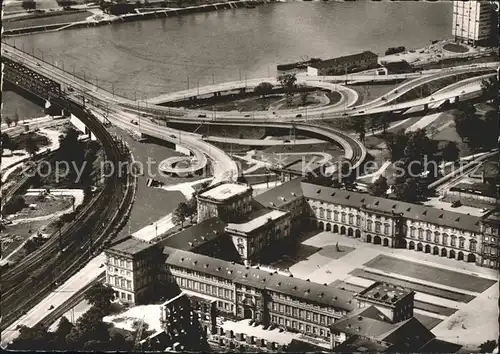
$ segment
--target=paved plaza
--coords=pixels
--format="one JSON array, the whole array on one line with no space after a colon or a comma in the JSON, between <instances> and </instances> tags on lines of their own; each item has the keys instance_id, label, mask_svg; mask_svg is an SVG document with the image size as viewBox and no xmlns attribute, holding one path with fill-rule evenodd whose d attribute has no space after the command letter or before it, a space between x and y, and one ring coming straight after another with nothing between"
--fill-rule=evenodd
<instances>
[{"instance_id":1,"label":"paved plaza","mask_svg":"<svg viewBox=\"0 0 500 354\"><path fill-rule=\"evenodd\" d=\"M463 262L406 249L395 249L367 243L341 235L328 232L321 232L301 242L302 246L310 251L315 247L317 251L288 267L291 273L296 277L343 288L354 293L358 292L377 281L384 281L415 290L415 316L440 339L460 344L478 345L487 340L497 338L498 332L495 326L490 326L498 319L498 276L495 270L479 267L474 264Z\"/></svg>"}]
</instances>

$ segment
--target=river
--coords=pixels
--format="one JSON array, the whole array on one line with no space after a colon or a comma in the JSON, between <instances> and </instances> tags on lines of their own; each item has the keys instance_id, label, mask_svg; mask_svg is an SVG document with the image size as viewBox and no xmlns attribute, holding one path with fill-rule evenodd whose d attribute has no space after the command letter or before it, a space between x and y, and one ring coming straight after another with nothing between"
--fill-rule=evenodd
<instances>
[{"instance_id":1,"label":"river","mask_svg":"<svg viewBox=\"0 0 500 354\"><path fill-rule=\"evenodd\" d=\"M404 45L407 49L430 45L430 41L451 36L452 7L450 2L373 2L369 1L331 2L299 2L266 4L253 9L239 9L188 15L179 17L117 24L106 26L16 37L15 45L40 57L43 51L44 60L54 63L68 71L73 71L95 82L120 95L138 99L215 82L262 77L276 74L276 64L291 62L312 57L328 58L369 50L382 55L388 47ZM15 38L8 38L12 44Z\"/></svg>"}]
</instances>

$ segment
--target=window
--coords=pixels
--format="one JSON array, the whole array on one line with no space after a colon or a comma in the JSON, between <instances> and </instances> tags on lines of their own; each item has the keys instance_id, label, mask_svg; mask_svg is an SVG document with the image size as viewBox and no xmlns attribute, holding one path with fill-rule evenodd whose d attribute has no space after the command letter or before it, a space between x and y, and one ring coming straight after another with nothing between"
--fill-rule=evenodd
<instances>
[{"instance_id":1,"label":"window","mask_svg":"<svg viewBox=\"0 0 500 354\"><path fill-rule=\"evenodd\" d=\"M290 320L287 319L285 323L286 327L290 327L291 325Z\"/></svg>"},{"instance_id":2,"label":"window","mask_svg":"<svg viewBox=\"0 0 500 354\"><path fill-rule=\"evenodd\" d=\"M423 230L424 229L420 228L418 230L418 239L421 240L423 239Z\"/></svg>"},{"instance_id":3,"label":"window","mask_svg":"<svg viewBox=\"0 0 500 354\"><path fill-rule=\"evenodd\" d=\"M304 331L304 324L303 323L299 323L299 329L300 331Z\"/></svg>"},{"instance_id":4,"label":"window","mask_svg":"<svg viewBox=\"0 0 500 354\"><path fill-rule=\"evenodd\" d=\"M415 228L412 226L410 229L410 237L413 238L415 237Z\"/></svg>"},{"instance_id":5,"label":"window","mask_svg":"<svg viewBox=\"0 0 500 354\"><path fill-rule=\"evenodd\" d=\"M305 318L305 310L300 310L300 318Z\"/></svg>"},{"instance_id":6,"label":"window","mask_svg":"<svg viewBox=\"0 0 500 354\"><path fill-rule=\"evenodd\" d=\"M276 311L277 307L276 303L272 303L272 310Z\"/></svg>"},{"instance_id":7,"label":"window","mask_svg":"<svg viewBox=\"0 0 500 354\"><path fill-rule=\"evenodd\" d=\"M319 216L320 218L324 218L324 210L325 209L321 208L319 210Z\"/></svg>"},{"instance_id":8,"label":"window","mask_svg":"<svg viewBox=\"0 0 500 354\"><path fill-rule=\"evenodd\" d=\"M469 247L470 251L474 251L472 252L476 251L477 243L475 240L471 240L470 243Z\"/></svg>"},{"instance_id":9,"label":"window","mask_svg":"<svg viewBox=\"0 0 500 354\"><path fill-rule=\"evenodd\" d=\"M442 244L446 246L448 243L448 236L447 234L443 234L442 237Z\"/></svg>"},{"instance_id":10,"label":"window","mask_svg":"<svg viewBox=\"0 0 500 354\"><path fill-rule=\"evenodd\" d=\"M380 222L376 222L375 225L375 232L380 233L381 231L381 226Z\"/></svg>"},{"instance_id":11,"label":"window","mask_svg":"<svg viewBox=\"0 0 500 354\"><path fill-rule=\"evenodd\" d=\"M284 324L284 319L281 317L279 317L279 324L282 325Z\"/></svg>"},{"instance_id":12,"label":"window","mask_svg":"<svg viewBox=\"0 0 500 354\"><path fill-rule=\"evenodd\" d=\"M127 289L131 289L131 281L129 280L127 280Z\"/></svg>"},{"instance_id":13,"label":"window","mask_svg":"<svg viewBox=\"0 0 500 354\"><path fill-rule=\"evenodd\" d=\"M284 305L280 304L279 307L279 309L280 313L284 313Z\"/></svg>"},{"instance_id":14,"label":"window","mask_svg":"<svg viewBox=\"0 0 500 354\"><path fill-rule=\"evenodd\" d=\"M372 222L371 220L367 220L367 229L368 231L372 231Z\"/></svg>"},{"instance_id":15,"label":"window","mask_svg":"<svg viewBox=\"0 0 500 354\"><path fill-rule=\"evenodd\" d=\"M434 238L434 242L437 243L441 242L440 241L440 236L439 232L435 232Z\"/></svg>"},{"instance_id":16,"label":"window","mask_svg":"<svg viewBox=\"0 0 500 354\"><path fill-rule=\"evenodd\" d=\"M327 219L330 220L331 220L332 214L331 210L327 210Z\"/></svg>"},{"instance_id":17,"label":"window","mask_svg":"<svg viewBox=\"0 0 500 354\"><path fill-rule=\"evenodd\" d=\"M451 247L456 247L456 236L452 235L451 238Z\"/></svg>"},{"instance_id":18,"label":"window","mask_svg":"<svg viewBox=\"0 0 500 354\"><path fill-rule=\"evenodd\" d=\"M341 220L344 224L346 221L346 214L343 212L342 212L341 216Z\"/></svg>"},{"instance_id":19,"label":"window","mask_svg":"<svg viewBox=\"0 0 500 354\"><path fill-rule=\"evenodd\" d=\"M127 299L128 301L132 301L132 295L131 294L127 294Z\"/></svg>"},{"instance_id":20,"label":"window","mask_svg":"<svg viewBox=\"0 0 500 354\"><path fill-rule=\"evenodd\" d=\"M387 235L389 234L389 229L390 225L388 224L384 224L384 234Z\"/></svg>"},{"instance_id":21,"label":"window","mask_svg":"<svg viewBox=\"0 0 500 354\"><path fill-rule=\"evenodd\" d=\"M322 329L320 329L320 336L325 337L325 331Z\"/></svg>"},{"instance_id":22,"label":"window","mask_svg":"<svg viewBox=\"0 0 500 354\"><path fill-rule=\"evenodd\" d=\"M286 308L286 313L289 315L291 315L291 307L287 305Z\"/></svg>"},{"instance_id":23,"label":"window","mask_svg":"<svg viewBox=\"0 0 500 354\"><path fill-rule=\"evenodd\" d=\"M460 237L459 240L459 248L464 248L465 246L465 239L462 237Z\"/></svg>"},{"instance_id":24,"label":"window","mask_svg":"<svg viewBox=\"0 0 500 354\"><path fill-rule=\"evenodd\" d=\"M218 301L218 308L223 308L223 302L222 301Z\"/></svg>"},{"instance_id":25,"label":"window","mask_svg":"<svg viewBox=\"0 0 500 354\"><path fill-rule=\"evenodd\" d=\"M307 320L311 320L311 312L308 311L306 314L306 318Z\"/></svg>"},{"instance_id":26,"label":"window","mask_svg":"<svg viewBox=\"0 0 500 354\"><path fill-rule=\"evenodd\" d=\"M311 331L311 326L310 325L306 325L306 332L310 333Z\"/></svg>"},{"instance_id":27,"label":"window","mask_svg":"<svg viewBox=\"0 0 500 354\"><path fill-rule=\"evenodd\" d=\"M313 320L314 322L318 322L318 315L319 314L315 313L313 315Z\"/></svg>"},{"instance_id":28,"label":"window","mask_svg":"<svg viewBox=\"0 0 500 354\"><path fill-rule=\"evenodd\" d=\"M296 317L297 317L298 311L298 309L297 308L293 308L293 316Z\"/></svg>"},{"instance_id":29,"label":"window","mask_svg":"<svg viewBox=\"0 0 500 354\"><path fill-rule=\"evenodd\" d=\"M360 226L361 222L360 216L358 214L356 217L356 225L359 226Z\"/></svg>"},{"instance_id":30,"label":"window","mask_svg":"<svg viewBox=\"0 0 500 354\"><path fill-rule=\"evenodd\" d=\"M349 224L351 224L351 226L354 222L354 216L351 214L349 214Z\"/></svg>"},{"instance_id":31,"label":"window","mask_svg":"<svg viewBox=\"0 0 500 354\"><path fill-rule=\"evenodd\" d=\"M426 241L431 242L432 238L432 234L430 230L427 230L426 233Z\"/></svg>"},{"instance_id":32,"label":"window","mask_svg":"<svg viewBox=\"0 0 500 354\"><path fill-rule=\"evenodd\" d=\"M338 221L338 213L339 215L338 211L334 211L334 221Z\"/></svg>"},{"instance_id":33,"label":"window","mask_svg":"<svg viewBox=\"0 0 500 354\"><path fill-rule=\"evenodd\" d=\"M297 329L297 322L296 321L292 321L292 328Z\"/></svg>"},{"instance_id":34,"label":"window","mask_svg":"<svg viewBox=\"0 0 500 354\"><path fill-rule=\"evenodd\" d=\"M270 317L272 318L272 322L275 323L277 322L277 316L273 315ZM238 312L241 312L241 309L239 308L240 311Z\"/></svg>"}]
</instances>

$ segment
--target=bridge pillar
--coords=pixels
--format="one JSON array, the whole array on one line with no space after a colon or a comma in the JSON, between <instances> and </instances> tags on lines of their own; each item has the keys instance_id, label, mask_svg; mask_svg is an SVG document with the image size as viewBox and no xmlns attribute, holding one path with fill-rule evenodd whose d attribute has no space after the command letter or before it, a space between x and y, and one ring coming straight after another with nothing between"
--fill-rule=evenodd
<instances>
[{"instance_id":1,"label":"bridge pillar","mask_svg":"<svg viewBox=\"0 0 500 354\"><path fill-rule=\"evenodd\" d=\"M458 104L460 101L460 96L456 96L455 98L455 102L453 103Z\"/></svg>"},{"instance_id":2,"label":"bridge pillar","mask_svg":"<svg viewBox=\"0 0 500 354\"><path fill-rule=\"evenodd\" d=\"M424 104L424 111L427 111L429 107L428 108L429 104Z\"/></svg>"},{"instance_id":3,"label":"bridge pillar","mask_svg":"<svg viewBox=\"0 0 500 354\"><path fill-rule=\"evenodd\" d=\"M240 90L240 94L244 94L246 92L246 88L240 88L239 92Z\"/></svg>"},{"instance_id":4,"label":"bridge pillar","mask_svg":"<svg viewBox=\"0 0 500 354\"><path fill-rule=\"evenodd\" d=\"M221 92L214 92L214 97L218 97L221 96Z\"/></svg>"}]
</instances>

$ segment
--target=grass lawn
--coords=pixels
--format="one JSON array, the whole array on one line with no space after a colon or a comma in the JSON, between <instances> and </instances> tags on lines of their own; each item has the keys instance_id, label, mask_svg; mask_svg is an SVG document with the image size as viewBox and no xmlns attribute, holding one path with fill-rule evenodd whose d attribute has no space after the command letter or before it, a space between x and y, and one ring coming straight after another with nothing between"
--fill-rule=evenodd
<instances>
[{"instance_id":1,"label":"grass lawn","mask_svg":"<svg viewBox=\"0 0 500 354\"><path fill-rule=\"evenodd\" d=\"M404 287L416 291L443 298L448 299L455 301L468 303L476 297L470 295L446 290L430 286L424 285L414 282L407 281L387 275L381 275L377 273L373 273L362 269L355 269L349 274L374 281L378 281L387 282L396 285Z\"/></svg>"},{"instance_id":2,"label":"grass lawn","mask_svg":"<svg viewBox=\"0 0 500 354\"><path fill-rule=\"evenodd\" d=\"M46 198L43 200L39 200L38 196L33 196L24 196L25 201L27 205L33 204L37 205L37 209L31 209L27 207L18 212L12 220L30 218L44 216L68 209L73 205L74 198L71 196L63 196L61 197L57 196L53 198Z\"/></svg>"},{"instance_id":3,"label":"grass lawn","mask_svg":"<svg viewBox=\"0 0 500 354\"><path fill-rule=\"evenodd\" d=\"M347 87L353 89L358 92L359 97L355 104L356 105L364 104L382 96L394 89L403 83L405 81L402 81L396 84L370 84L370 83L355 85L348 85Z\"/></svg>"},{"instance_id":4,"label":"grass lawn","mask_svg":"<svg viewBox=\"0 0 500 354\"><path fill-rule=\"evenodd\" d=\"M469 49L463 45L451 43L446 43L442 48L448 51L454 52L457 53L464 53L469 51Z\"/></svg>"},{"instance_id":5,"label":"grass lawn","mask_svg":"<svg viewBox=\"0 0 500 354\"><path fill-rule=\"evenodd\" d=\"M380 255L364 264L365 266L388 272L391 272L426 281L475 292L483 292L497 282L496 281L475 276L465 274L458 272L438 268L383 255Z\"/></svg>"},{"instance_id":6,"label":"grass lawn","mask_svg":"<svg viewBox=\"0 0 500 354\"><path fill-rule=\"evenodd\" d=\"M317 252L321 255L327 257L331 259L338 259L348 254L352 251L356 249L355 248L346 246L344 245L339 245L339 250L336 249L338 248L334 245L329 245L324 247L320 250Z\"/></svg>"},{"instance_id":7,"label":"grass lawn","mask_svg":"<svg viewBox=\"0 0 500 354\"><path fill-rule=\"evenodd\" d=\"M9 254L13 251L23 242L37 231L43 232L42 231L50 222L50 220L45 220L41 221L37 221L25 224L9 225L2 231L0 233L2 247L1 248L1 253L2 257L3 257ZM21 250L12 256L9 260L15 262L20 258L24 256L24 252Z\"/></svg>"}]
</instances>

